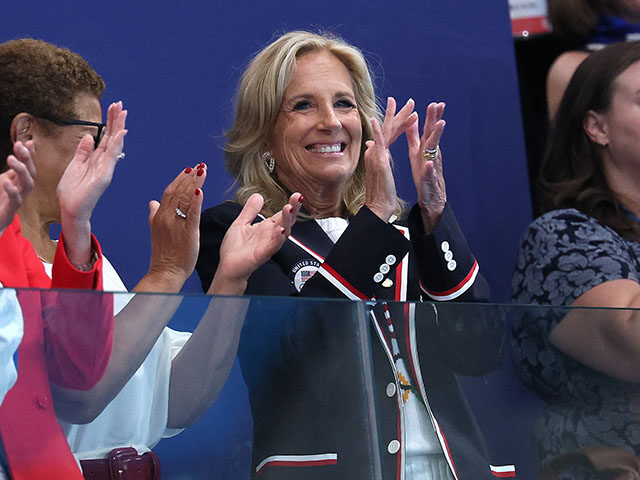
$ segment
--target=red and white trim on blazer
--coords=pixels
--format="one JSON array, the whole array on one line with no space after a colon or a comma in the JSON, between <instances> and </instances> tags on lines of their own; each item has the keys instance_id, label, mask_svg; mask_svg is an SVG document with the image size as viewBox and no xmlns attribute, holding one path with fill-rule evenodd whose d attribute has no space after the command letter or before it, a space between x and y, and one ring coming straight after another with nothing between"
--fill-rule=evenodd
<instances>
[{"instance_id":1,"label":"red and white trim on blazer","mask_svg":"<svg viewBox=\"0 0 640 480\"><path fill-rule=\"evenodd\" d=\"M257 465L256 470L257 476L267 468L273 466L300 467L331 465L337 465L337 453L324 453L326 454L304 455L277 455L269 456Z\"/></svg>"},{"instance_id":2,"label":"red and white trim on blazer","mask_svg":"<svg viewBox=\"0 0 640 480\"><path fill-rule=\"evenodd\" d=\"M438 301L447 301L456 299L467 291L474 283L479 271L479 266L477 261L475 261L470 271L460 283L451 289L441 292L437 292L426 288L422 282L420 282L421 290L432 299Z\"/></svg>"}]
</instances>

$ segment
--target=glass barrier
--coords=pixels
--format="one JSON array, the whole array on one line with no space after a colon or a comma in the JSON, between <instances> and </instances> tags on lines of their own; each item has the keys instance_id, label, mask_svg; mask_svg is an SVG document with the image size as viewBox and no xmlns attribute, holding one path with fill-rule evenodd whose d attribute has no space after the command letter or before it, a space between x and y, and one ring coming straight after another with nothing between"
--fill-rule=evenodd
<instances>
[{"instance_id":1,"label":"glass barrier","mask_svg":"<svg viewBox=\"0 0 640 480\"><path fill-rule=\"evenodd\" d=\"M334 478L347 479L386 479L427 468L434 478L482 479L497 478L541 479L638 478L637 452L640 448L640 400L634 363L625 364L630 352L608 352L592 326L605 318L624 323L632 317L632 311L485 304L364 302L267 297L219 297L4 289L0 291L0 397L15 381L14 364L18 369L18 381L0 406L0 429L6 452L0 452L1 462L24 461L12 445L12 428L33 427L33 411L56 410L67 439L84 468L93 468L91 460L107 457L112 448L134 446L141 455L150 446L158 457L164 479ZM105 323L114 307L116 311L113 350L104 376L94 388L82 391L104 368ZM35 358L46 358L48 373L54 384L52 392L40 385L38 392L27 389ZM594 355L563 341L557 327L577 323L584 326L580 347L594 340ZM28 438L32 445L46 441L44 434ZM423 478L416 473L403 478Z\"/></svg>"}]
</instances>

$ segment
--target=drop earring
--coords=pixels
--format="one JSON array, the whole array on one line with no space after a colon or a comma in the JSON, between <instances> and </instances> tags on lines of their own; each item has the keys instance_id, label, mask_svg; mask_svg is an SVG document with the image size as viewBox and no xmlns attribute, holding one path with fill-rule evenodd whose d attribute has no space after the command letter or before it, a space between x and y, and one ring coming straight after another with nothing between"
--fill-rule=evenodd
<instances>
[{"instance_id":1,"label":"drop earring","mask_svg":"<svg viewBox=\"0 0 640 480\"><path fill-rule=\"evenodd\" d=\"M270 174L273 173L275 166L275 159L272 155L270 151L266 151L262 156L262 159L264 163L267 170Z\"/></svg>"}]
</instances>

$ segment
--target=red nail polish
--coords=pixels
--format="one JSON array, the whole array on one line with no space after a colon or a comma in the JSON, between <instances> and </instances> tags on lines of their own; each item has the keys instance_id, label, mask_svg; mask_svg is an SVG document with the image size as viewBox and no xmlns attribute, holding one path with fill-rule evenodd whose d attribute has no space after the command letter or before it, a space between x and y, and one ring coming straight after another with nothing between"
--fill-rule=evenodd
<instances>
[{"instance_id":1,"label":"red nail polish","mask_svg":"<svg viewBox=\"0 0 640 480\"><path fill-rule=\"evenodd\" d=\"M202 163L199 163L197 167L200 169L203 169L205 167L205 163L204 162L200 162Z\"/></svg>"},{"instance_id":2,"label":"red nail polish","mask_svg":"<svg viewBox=\"0 0 640 480\"><path fill-rule=\"evenodd\" d=\"M185 174L189 174L192 170L192 169L193 168L189 167L185 169L184 172Z\"/></svg>"},{"instance_id":3,"label":"red nail polish","mask_svg":"<svg viewBox=\"0 0 640 480\"><path fill-rule=\"evenodd\" d=\"M197 176L202 176L204 172L204 170L200 168L199 168L197 172Z\"/></svg>"},{"instance_id":4,"label":"red nail polish","mask_svg":"<svg viewBox=\"0 0 640 480\"><path fill-rule=\"evenodd\" d=\"M196 188L195 193L196 196L199 196L200 194L200 189L198 188Z\"/></svg>"},{"instance_id":5,"label":"red nail polish","mask_svg":"<svg viewBox=\"0 0 640 480\"><path fill-rule=\"evenodd\" d=\"M303 202L304 198L304 196L302 195L300 195L298 202L301 203Z\"/></svg>"}]
</instances>

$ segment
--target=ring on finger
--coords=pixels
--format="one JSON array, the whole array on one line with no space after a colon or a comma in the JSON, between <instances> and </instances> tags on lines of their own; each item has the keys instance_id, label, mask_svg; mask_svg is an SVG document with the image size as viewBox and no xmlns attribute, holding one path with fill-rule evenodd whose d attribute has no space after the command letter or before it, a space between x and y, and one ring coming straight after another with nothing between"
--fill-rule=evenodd
<instances>
[{"instance_id":1,"label":"ring on finger","mask_svg":"<svg viewBox=\"0 0 640 480\"><path fill-rule=\"evenodd\" d=\"M187 218L187 214L186 214L178 207L176 207L175 211L177 216L178 216L185 219Z\"/></svg>"},{"instance_id":2,"label":"ring on finger","mask_svg":"<svg viewBox=\"0 0 640 480\"><path fill-rule=\"evenodd\" d=\"M435 149L429 149L425 147L423 150L423 155L425 159L430 160L434 160L439 154L439 145L437 145Z\"/></svg>"},{"instance_id":3,"label":"ring on finger","mask_svg":"<svg viewBox=\"0 0 640 480\"><path fill-rule=\"evenodd\" d=\"M123 152L119 153L116 157L116 158L118 161L124 158L125 158L126 154Z\"/></svg>"}]
</instances>

